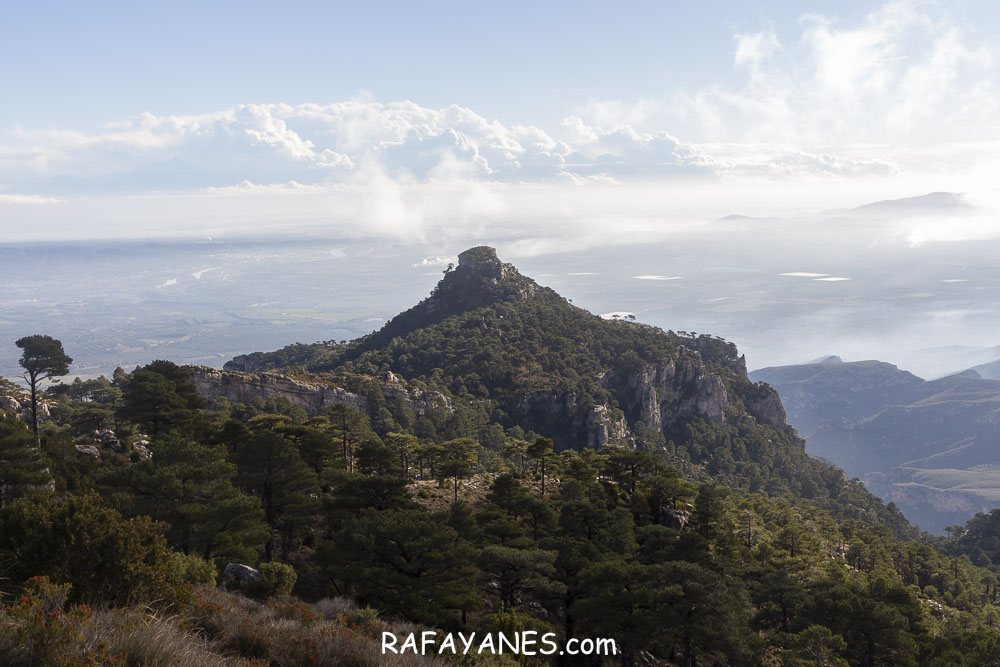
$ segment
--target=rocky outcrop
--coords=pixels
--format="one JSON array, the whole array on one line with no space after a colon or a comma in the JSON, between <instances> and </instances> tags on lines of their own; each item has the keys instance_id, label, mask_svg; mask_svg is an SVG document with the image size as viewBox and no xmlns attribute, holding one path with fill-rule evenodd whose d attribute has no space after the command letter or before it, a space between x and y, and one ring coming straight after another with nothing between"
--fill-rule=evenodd
<instances>
[{"instance_id":1,"label":"rocky outcrop","mask_svg":"<svg viewBox=\"0 0 1000 667\"><path fill-rule=\"evenodd\" d=\"M762 388L742 397L746 410L757 422L778 427L787 427L787 416L779 396L776 391Z\"/></svg>"},{"instance_id":2,"label":"rocky outcrop","mask_svg":"<svg viewBox=\"0 0 1000 667\"><path fill-rule=\"evenodd\" d=\"M0 411L11 412L17 414L23 421L31 423L31 415L30 400L24 396L16 396L8 394L0 396ZM40 399L38 406L38 416L40 421L50 417L50 408L48 404Z\"/></svg>"},{"instance_id":3,"label":"rocky outcrop","mask_svg":"<svg viewBox=\"0 0 1000 667\"><path fill-rule=\"evenodd\" d=\"M563 436L563 440L576 446L598 449L610 443L631 440L631 435L623 412L603 404L581 403L576 393L550 392L537 392L524 397L515 405L509 406L510 411L520 423L528 424L538 432Z\"/></svg>"},{"instance_id":4,"label":"rocky outcrop","mask_svg":"<svg viewBox=\"0 0 1000 667\"><path fill-rule=\"evenodd\" d=\"M691 418L703 418L715 423L724 423L729 405L729 400L725 385L720 377L707 371L704 365L696 358L682 358L647 366L628 377L627 382L639 411L638 419L652 429L660 431Z\"/></svg>"},{"instance_id":5,"label":"rocky outcrop","mask_svg":"<svg viewBox=\"0 0 1000 667\"><path fill-rule=\"evenodd\" d=\"M235 563L228 563L225 567L222 574L222 584L228 588L241 589L248 585L256 584L262 581L263 577L258 570L247 565Z\"/></svg>"},{"instance_id":6,"label":"rocky outcrop","mask_svg":"<svg viewBox=\"0 0 1000 667\"><path fill-rule=\"evenodd\" d=\"M110 448L116 452L121 452L123 447L113 430L105 429L94 431L87 437L92 445L99 447L103 447Z\"/></svg>"},{"instance_id":7,"label":"rocky outcrop","mask_svg":"<svg viewBox=\"0 0 1000 667\"><path fill-rule=\"evenodd\" d=\"M78 444L74 446L79 455L85 457L100 458L100 451L97 446L84 444Z\"/></svg>"},{"instance_id":8,"label":"rocky outcrop","mask_svg":"<svg viewBox=\"0 0 1000 667\"><path fill-rule=\"evenodd\" d=\"M24 408L19 400L12 396L4 395L0 397L0 410L20 414Z\"/></svg>"},{"instance_id":9,"label":"rocky outcrop","mask_svg":"<svg viewBox=\"0 0 1000 667\"><path fill-rule=\"evenodd\" d=\"M369 411L368 397L335 385L301 380L280 374L263 372L251 373L215 369L199 366L187 366L191 380L200 395L212 406L222 397L231 402L251 403L256 399L284 398L310 415L317 415L328 406L340 403L346 404L363 412ZM435 405L441 405L450 410L450 401L440 392L408 388L395 375L382 379L381 386L386 400L395 400L399 395L418 416Z\"/></svg>"},{"instance_id":10,"label":"rocky outcrop","mask_svg":"<svg viewBox=\"0 0 1000 667\"><path fill-rule=\"evenodd\" d=\"M660 511L659 521L660 525L676 530L681 531L687 526L689 522L690 512L676 509L664 509Z\"/></svg>"},{"instance_id":11,"label":"rocky outcrop","mask_svg":"<svg viewBox=\"0 0 1000 667\"><path fill-rule=\"evenodd\" d=\"M131 451L133 456L133 460L146 461L151 460L153 455L151 450L149 448L149 440L136 440L131 445Z\"/></svg>"},{"instance_id":12,"label":"rocky outcrop","mask_svg":"<svg viewBox=\"0 0 1000 667\"><path fill-rule=\"evenodd\" d=\"M624 415L619 412L615 413L605 405L595 405L586 415L587 447L598 449L611 442L616 442L628 439L629 433Z\"/></svg>"}]
</instances>

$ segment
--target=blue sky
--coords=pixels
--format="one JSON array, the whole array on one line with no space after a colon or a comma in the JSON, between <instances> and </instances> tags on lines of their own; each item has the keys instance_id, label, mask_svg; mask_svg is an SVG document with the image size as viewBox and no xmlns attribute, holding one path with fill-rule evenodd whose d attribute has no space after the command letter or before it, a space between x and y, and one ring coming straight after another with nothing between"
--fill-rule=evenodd
<instances>
[{"instance_id":1,"label":"blue sky","mask_svg":"<svg viewBox=\"0 0 1000 667\"><path fill-rule=\"evenodd\" d=\"M147 111L157 114L197 113L245 103L326 103L352 98L365 90L381 101L409 100L434 108L458 103L510 124L556 121L590 99L632 99L711 83L732 84L734 35L770 30L790 42L799 37L803 15L817 12L844 26L855 25L877 2L644 2L611 4L606 2L429 2L356 2L214 3L180 1L169 3L100 2L96 3L6 2L0 8L0 58L5 102L0 109L0 125L92 127ZM945 13L973 37L988 42L997 38L1000 10L995 3L948 3Z\"/></svg>"},{"instance_id":2,"label":"blue sky","mask_svg":"<svg viewBox=\"0 0 1000 667\"><path fill-rule=\"evenodd\" d=\"M613 8L608 3L554 2L471 3L467 2L375 3L286 2L279 8L272 3L9 3L4 3L0 49L6 102L0 110L1 124L92 126L137 113L196 113L243 103L341 101L367 90L383 101L410 100L432 107L461 103L508 122L531 122L559 116L590 97L636 97L673 86L689 86L730 76L733 33L796 22L801 3L718 3L709 10L690 3L645 2Z\"/></svg>"},{"instance_id":3,"label":"blue sky","mask_svg":"<svg viewBox=\"0 0 1000 667\"><path fill-rule=\"evenodd\" d=\"M141 229L128 220L149 219L152 232L174 227L194 209L208 228L267 209L266 219L325 225L334 209L375 233L427 233L423 221L432 216L446 226L552 214L571 187L596 187L625 204L652 187L686 191L690 180L725 191L733 206L762 212L762 197L793 183L802 192L818 192L816 206L919 193L919 189L985 189L998 161L1000 102L997 73L1000 14L997 3L895 1L880 3L843 2L433 3L13 3L0 3L0 226L39 236L60 237ZM467 193L460 208L450 206L456 191ZM653 198L643 214L666 204Z\"/></svg>"}]
</instances>

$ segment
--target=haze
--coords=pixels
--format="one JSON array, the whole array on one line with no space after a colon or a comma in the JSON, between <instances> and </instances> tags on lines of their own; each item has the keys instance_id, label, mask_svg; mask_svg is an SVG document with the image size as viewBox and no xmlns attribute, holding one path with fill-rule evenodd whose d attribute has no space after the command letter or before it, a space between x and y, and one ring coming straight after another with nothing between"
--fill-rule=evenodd
<instances>
[{"instance_id":1,"label":"haze","mask_svg":"<svg viewBox=\"0 0 1000 667\"><path fill-rule=\"evenodd\" d=\"M503 12L459 6L382 6L379 11L294 2L279 15L246 5L241 15L202 17L199 5L181 3L170 8L7 6L0 10L0 60L17 64L0 72L5 102L0 109L0 279L0 375L17 375L14 339L35 332L60 337L86 374L163 357L218 365L234 354L295 342L358 336L429 293L448 260L471 244L494 244L504 260L596 313L623 312L664 328L712 333L737 342L752 367L800 362L827 354L888 360L927 378L994 359L999 317L996 297L998 132L997 9L991 5L892 2L880 5L771 2L749 9L742 2L702 9L638 2L610 15L595 4L509 5Z\"/></svg>"}]
</instances>

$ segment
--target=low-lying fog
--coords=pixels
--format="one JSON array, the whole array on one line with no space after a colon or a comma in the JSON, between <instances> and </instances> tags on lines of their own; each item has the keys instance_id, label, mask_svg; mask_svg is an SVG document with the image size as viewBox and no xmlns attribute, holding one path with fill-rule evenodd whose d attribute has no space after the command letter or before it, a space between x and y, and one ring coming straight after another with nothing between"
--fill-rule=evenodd
<instances>
[{"instance_id":1,"label":"low-lying fog","mask_svg":"<svg viewBox=\"0 0 1000 667\"><path fill-rule=\"evenodd\" d=\"M458 252L474 244L495 245L502 259L595 314L634 314L637 320L667 329L712 333L737 343L751 368L803 362L832 353L851 361L876 357L928 378L1000 358L1000 301L1000 229L991 208L969 197L942 193L860 207L751 217L738 210L716 219L689 212L667 219L651 214L617 219L609 214L576 229L566 221L546 225L494 223L489 234L471 224L452 234L419 233L402 241L390 234L358 238L348 226L240 234L233 229L212 238L122 241L26 242L0 245L0 376L19 376L14 339L40 332L59 338L75 361L73 373L92 375L161 358L219 366L234 355L299 342L352 338L378 328L385 320L427 295Z\"/></svg>"}]
</instances>

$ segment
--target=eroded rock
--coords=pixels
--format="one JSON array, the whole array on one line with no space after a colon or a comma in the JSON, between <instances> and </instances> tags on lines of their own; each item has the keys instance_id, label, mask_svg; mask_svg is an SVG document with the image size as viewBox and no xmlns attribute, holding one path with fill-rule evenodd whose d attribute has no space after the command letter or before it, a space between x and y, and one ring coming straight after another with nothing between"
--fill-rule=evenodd
<instances>
[{"instance_id":1,"label":"eroded rock","mask_svg":"<svg viewBox=\"0 0 1000 667\"><path fill-rule=\"evenodd\" d=\"M74 446L79 455L89 457L100 458L100 451L97 446L94 445L78 444Z\"/></svg>"},{"instance_id":2,"label":"eroded rock","mask_svg":"<svg viewBox=\"0 0 1000 667\"><path fill-rule=\"evenodd\" d=\"M284 398L294 405L302 408L310 417L320 414L324 408L339 403L346 404L362 412L368 412L368 398L335 385L304 381L276 373L258 372L254 373L220 370L199 366L187 366L191 380L200 395L211 405L221 398L234 402L250 404L258 397L263 399ZM386 400L391 401L401 396L408 406L418 415L424 414L426 410L436 405L442 405L450 411L450 402L441 392L408 388L394 375L381 386Z\"/></svg>"}]
</instances>

